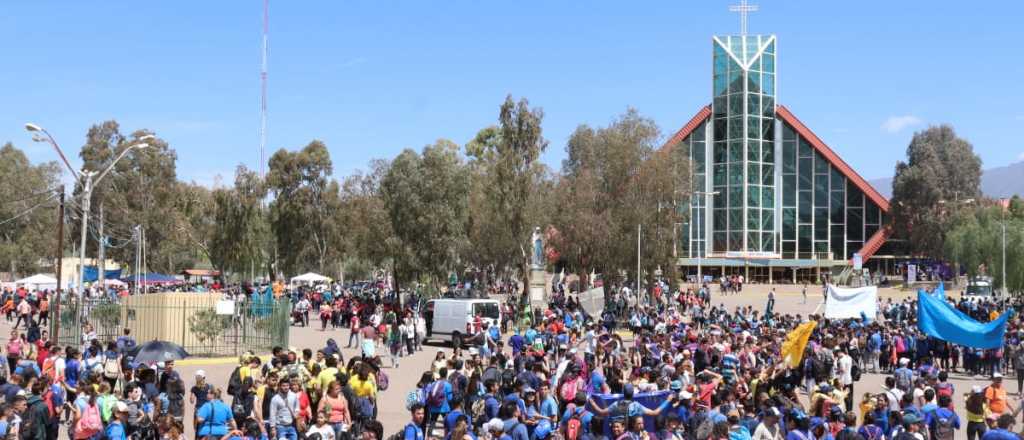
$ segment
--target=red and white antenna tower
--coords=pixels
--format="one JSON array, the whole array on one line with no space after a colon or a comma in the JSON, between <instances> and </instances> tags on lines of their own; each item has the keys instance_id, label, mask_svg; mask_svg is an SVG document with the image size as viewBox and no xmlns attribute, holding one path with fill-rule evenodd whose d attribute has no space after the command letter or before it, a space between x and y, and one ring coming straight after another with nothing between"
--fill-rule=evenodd
<instances>
[{"instance_id":1,"label":"red and white antenna tower","mask_svg":"<svg viewBox=\"0 0 1024 440\"><path fill-rule=\"evenodd\" d=\"M267 80L268 60L269 44L268 40L269 28L269 0L263 0L263 21L262 44L262 58L260 75L261 85L260 120L259 172L261 178L265 177L265 168L267 163L265 154L266 142L267 138L266 134L267 128Z\"/></svg>"}]
</instances>

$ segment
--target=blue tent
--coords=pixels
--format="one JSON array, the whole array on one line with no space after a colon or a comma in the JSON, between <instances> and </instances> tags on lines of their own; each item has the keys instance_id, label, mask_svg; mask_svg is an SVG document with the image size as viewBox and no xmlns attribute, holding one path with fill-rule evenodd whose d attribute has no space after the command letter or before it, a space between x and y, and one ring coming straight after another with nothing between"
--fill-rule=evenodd
<instances>
[{"instance_id":1,"label":"blue tent","mask_svg":"<svg viewBox=\"0 0 1024 440\"><path fill-rule=\"evenodd\" d=\"M171 275L154 273L139 274L139 280L140 284L149 285L174 284L181 284L183 281ZM135 276L132 275L121 278L121 281L128 283L135 283Z\"/></svg>"},{"instance_id":2,"label":"blue tent","mask_svg":"<svg viewBox=\"0 0 1024 440\"><path fill-rule=\"evenodd\" d=\"M84 281L88 283L97 281L99 271L97 266L84 266ZM119 269L115 270L105 270L105 279L116 279L121 278L122 271L123 270Z\"/></svg>"}]
</instances>

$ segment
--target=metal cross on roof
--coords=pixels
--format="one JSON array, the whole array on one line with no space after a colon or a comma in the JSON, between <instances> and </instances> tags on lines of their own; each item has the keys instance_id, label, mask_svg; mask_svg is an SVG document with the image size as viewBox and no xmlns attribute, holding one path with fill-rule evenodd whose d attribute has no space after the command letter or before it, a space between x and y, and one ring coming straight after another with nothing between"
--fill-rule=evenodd
<instances>
[{"instance_id":1,"label":"metal cross on roof","mask_svg":"<svg viewBox=\"0 0 1024 440\"><path fill-rule=\"evenodd\" d=\"M748 13L758 11L758 5L748 5L747 0L741 0L739 5L731 5L729 8L730 12L735 12L739 13L740 17L741 27L741 35L746 35L747 33Z\"/></svg>"}]
</instances>

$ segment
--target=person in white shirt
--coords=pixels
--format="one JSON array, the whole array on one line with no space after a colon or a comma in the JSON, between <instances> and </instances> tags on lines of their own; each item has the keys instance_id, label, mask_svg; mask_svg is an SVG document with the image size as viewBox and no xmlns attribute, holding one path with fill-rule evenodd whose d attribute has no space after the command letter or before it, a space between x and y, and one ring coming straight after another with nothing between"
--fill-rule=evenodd
<instances>
[{"instance_id":1,"label":"person in white shirt","mask_svg":"<svg viewBox=\"0 0 1024 440\"><path fill-rule=\"evenodd\" d=\"M845 348L840 348L839 353L839 358L837 363L838 367L838 377L841 385L846 393L844 400L846 411L853 411L853 399L854 391L853 387L854 383L852 375L853 360Z\"/></svg>"},{"instance_id":2,"label":"person in white shirt","mask_svg":"<svg viewBox=\"0 0 1024 440\"><path fill-rule=\"evenodd\" d=\"M334 429L328 422L328 415L324 412L317 412L315 425L311 426L306 433L306 438L310 437L314 434L319 434L321 440L336 440Z\"/></svg>"},{"instance_id":3,"label":"person in white shirt","mask_svg":"<svg viewBox=\"0 0 1024 440\"><path fill-rule=\"evenodd\" d=\"M784 436L778 423L781 415L777 408L771 407L766 410L762 416L762 421L757 426L752 436L752 440L783 440Z\"/></svg>"}]
</instances>

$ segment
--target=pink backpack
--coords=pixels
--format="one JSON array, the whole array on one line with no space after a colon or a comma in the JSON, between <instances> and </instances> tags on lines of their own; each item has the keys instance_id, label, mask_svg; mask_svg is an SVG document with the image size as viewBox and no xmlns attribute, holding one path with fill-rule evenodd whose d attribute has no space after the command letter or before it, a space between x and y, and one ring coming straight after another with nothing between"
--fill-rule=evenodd
<instances>
[{"instance_id":1,"label":"pink backpack","mask_svg":"<svg viewBox=\"0 0 1024 440\"><path fill-rule=\"evenodd\" d=\"M579 388L579 383L577 382L581 379L577 376L571 380L568 380L563 383L559 391L563 401L572 402L575 398L577 391Z\"/></svg>"},{"instance_id":2,"label":"pink backpack","mask_svg":"<svg viewBox=\"0 0 1024 440\"><path fill-rule=\"evenodd\" d=\"M85 439L90 438L102 431L103 427L98 404L88 405L87 406L76 426L75 433L75 439Z\"/></svg>"}]
</instances>

